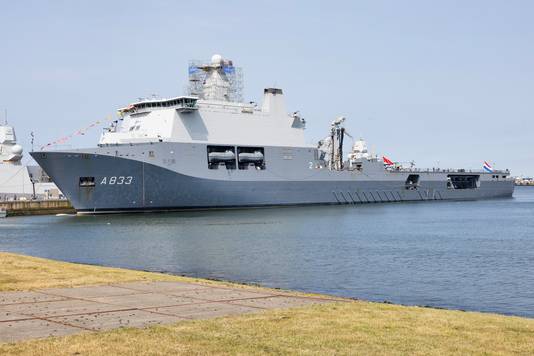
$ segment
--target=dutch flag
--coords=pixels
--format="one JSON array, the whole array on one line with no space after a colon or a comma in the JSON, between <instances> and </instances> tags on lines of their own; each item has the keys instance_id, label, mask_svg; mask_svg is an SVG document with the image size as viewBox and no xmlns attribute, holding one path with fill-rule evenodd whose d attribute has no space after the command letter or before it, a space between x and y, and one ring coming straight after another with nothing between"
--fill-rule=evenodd
<instances>
[{"instance_id":1,"label":"dutch flag","mask_svg":"<svg viewBox=\"0 0 534 356\"><path fill-rule=\"evenodd\" d=\"M494 172L493 171L493 168L491 166L488 162L484 161L484 165L483 166L484 170L490 173Z\"/></svg>"}]
</instances>

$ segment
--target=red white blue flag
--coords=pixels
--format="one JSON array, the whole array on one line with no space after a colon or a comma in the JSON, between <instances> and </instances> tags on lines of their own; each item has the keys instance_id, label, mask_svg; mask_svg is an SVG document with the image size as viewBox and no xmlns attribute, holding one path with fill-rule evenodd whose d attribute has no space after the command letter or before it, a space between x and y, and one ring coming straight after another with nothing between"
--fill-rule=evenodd
<instances>
[{"instance_id":1,"label":"red white blue flag","mask_svg":"<svg viewBox=\"0 0 534 356\"><path fill-rule=\"evenodd\" d=\"M484 165L483 166L484 170L490 173L494 172L492 167L488 162L484 161Z\"/></svg>"}]
</instances>

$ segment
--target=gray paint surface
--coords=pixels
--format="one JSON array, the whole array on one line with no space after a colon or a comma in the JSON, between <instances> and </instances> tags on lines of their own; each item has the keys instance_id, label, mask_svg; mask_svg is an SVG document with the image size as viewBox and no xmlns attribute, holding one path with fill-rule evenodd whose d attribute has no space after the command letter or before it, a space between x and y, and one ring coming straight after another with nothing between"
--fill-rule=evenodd
<instances>
[{"instance_id":1,"label":"gray paint surface","mask_svg":"<svg viewBox=\"0 0 534 356\"><path fill-rule=\"evenodd\" d=\"M208 169L206 144L177 143L161 142L163 143L109 146L65 152L33 152L32 155L64 193L78 212L106 212L222 208L262 206L325 204L350 204L410 201L481 199L512 196L514 185L507 172L499 173L496 180L495 174L479 172L455 172L455 174L475 174L480 176L480 187L475 189L447 189L447 176L452 172L440 171L430 171L398 172L386 170L381 162L367 162L361 171L354 170L332 171L328 169L309 168L314 164L315 149L307 147L265 147L266 169ZM419 174L420 184L416 190L407 190L404 183L409 174ZM79 177L95 177L95 187L80 187Z\"/></svg>"}]
</instances>

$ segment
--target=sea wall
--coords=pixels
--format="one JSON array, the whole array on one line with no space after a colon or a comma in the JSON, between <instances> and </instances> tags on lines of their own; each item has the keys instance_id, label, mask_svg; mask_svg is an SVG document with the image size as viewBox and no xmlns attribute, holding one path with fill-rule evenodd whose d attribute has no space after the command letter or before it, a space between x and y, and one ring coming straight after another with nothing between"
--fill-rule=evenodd
<instances>
[{"instance_id":1,"label":"sea wall","mask_svg":"<svg viewBox=\"0 0 534 356\"><path fill-rule=\"evenodd\" d=\"M4 208L7 212L7 216L36 215L42 215L64 213L75 213L75 211L68 200L59 199L57 200L26 200L8 201L0 202L0 208Z\"/></svg>"}]
</instances>

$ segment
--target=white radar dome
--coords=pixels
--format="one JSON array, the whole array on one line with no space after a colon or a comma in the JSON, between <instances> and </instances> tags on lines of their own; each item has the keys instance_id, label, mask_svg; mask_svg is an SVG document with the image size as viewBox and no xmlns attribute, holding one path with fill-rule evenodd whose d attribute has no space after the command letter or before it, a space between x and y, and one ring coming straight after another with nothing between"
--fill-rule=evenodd
<instances>
[{"instance_id":1,"label":"white radar dome","mask_svg":"<svg viewBox=\"0 0 534 356\"><path fill-rule=\"evenodd\" d=\"M211 59L212 64L217 65L221 64L221 63L223 60L222 56L219 54L214 54Z\"/></svg>"},{"instance_id":2,"label":"white radar dome","mask_svg":"<svg viewBox=\"0 0 534 356\"><path fill-rule=\"evenodd\" d=\"M15 155L21 155L23 151L23 147L21 145L17 144L15 144L15 145L11 147L11 153Z\"/></svg>"}]
</instances>

